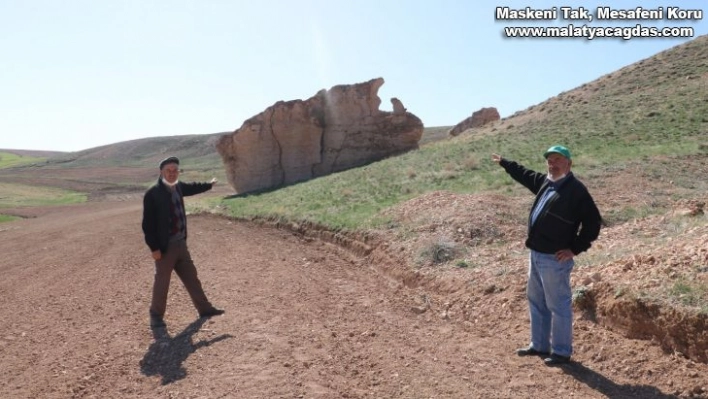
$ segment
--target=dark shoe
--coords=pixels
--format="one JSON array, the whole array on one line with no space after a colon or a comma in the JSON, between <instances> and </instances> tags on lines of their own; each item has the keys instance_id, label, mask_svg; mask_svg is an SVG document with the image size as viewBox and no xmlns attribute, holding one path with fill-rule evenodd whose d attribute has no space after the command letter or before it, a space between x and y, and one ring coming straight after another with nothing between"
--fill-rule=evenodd
<instances>
[{"instance_id":1,"label":"dark shoe","mask_svg":"<svg viewBox=\"0 0 708 399\"><path fill-rule=\"evenodd\" d=\"M150 314L150 327L154 329L157 328L166 327L166 323L164 321L162 317L155 315Z\"/></svg>"},{"instance_id":2,"label":"dark shoe","mask_svg":"<svg viewBox=\"0 0 708 399\"><path fill-rule=\"evenodd\" d=\"M532 347L532 346L528 346L530 347L518 349L516 352L518 356L542 356L546 357L550 355L550 353L549 352L539 351Z\"/></svg>"},{"instance_id":3,"label":"dark shoe","mask_svg":"<svg viewBox=\"0 0 708 399\"><path fill-rule=\"evenodd\" d=\"M200 318L209 318L214 316L218 316L224 314L225 312L224 310L215 308L212 308L199 314Z\"/></svg>"},{"instance_id":4,"label":"dark shoe","mask_svg":"<svg viewBox=\"0 0 708 399\"><path fill-rule=\"evenodd\" d=\"M551 354L549 357L544 359L544 363L548 366L554 366L559 365L566 364L570 362L570 357L563 356L555 354Z\"/></svg>"}]
</instances>

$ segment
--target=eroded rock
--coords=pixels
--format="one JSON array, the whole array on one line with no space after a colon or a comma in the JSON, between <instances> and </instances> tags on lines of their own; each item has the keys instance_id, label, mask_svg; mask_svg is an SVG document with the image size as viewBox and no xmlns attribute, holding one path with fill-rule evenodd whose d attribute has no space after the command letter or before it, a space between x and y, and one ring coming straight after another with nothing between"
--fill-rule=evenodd
<instances>
[{"instance_id":1,"label":"eroded rock","mask_svg":"<svg viewBox=\"0 0 708 399\"><path fill-rule=\"evenodd\" d=\"M470 116L452 128L448 133L452 136L456 136L468 129L484 126L488 123L500 120L500 115L496 108L492 107L487 108L483 108L475 112Z\"/></svg>"},{"instance_id":2,"label":"eroded rock","mask_svg":"<svg viewBox=\"0 0 708 399\"><path fill-rule=\"evenodd\" d=\"M308 100L280 101L259 114L245 121L239 129L230 134L222 136L216 147L223 160L228 180L238 194L276 187L359 166L417 148L423 131L423 123L419 118L408 112L398 98L391 99L395 112L379 111L381 101L377 94L384 81L381 77L364 83L335 86L328 90L322 90Z\"/></svg>"}]
</instances>

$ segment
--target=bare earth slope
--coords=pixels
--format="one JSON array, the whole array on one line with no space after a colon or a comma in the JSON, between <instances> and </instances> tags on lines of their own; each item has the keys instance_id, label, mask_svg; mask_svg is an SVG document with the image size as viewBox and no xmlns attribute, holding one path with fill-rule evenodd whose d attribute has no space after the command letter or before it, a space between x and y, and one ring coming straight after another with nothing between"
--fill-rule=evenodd
<instances>
[{"instance_id":1,"label":"bare earth slope","mask_svg":"<svg viewBox=\"0 0 708 399\"><path fill-rule=\"evenodd\" d=\"M148 327L147 313L153 268L140 231L141 204L138 198L123 201L91 203L36 212L40 217L0 224L0 359L0 397L5 398L536 398L540 397L617 398L706 397L708 366L665 353L650 342L626 339L587 320L576 319L576 362L562 368L548 368L537 358L518 358L513 350L527 342L528 320L521 275L514 288L470 303L476 317L468 320L444 313L450 299L429 285L406 284L389 272L399 266L385 263L385 257L360 256L336 246L287 232L212 216L190 216L190 246L209 298L228 313L212 320L199 320L176 276L168 299L167 330L153 334Z\"/></svg>"}]
</instances>

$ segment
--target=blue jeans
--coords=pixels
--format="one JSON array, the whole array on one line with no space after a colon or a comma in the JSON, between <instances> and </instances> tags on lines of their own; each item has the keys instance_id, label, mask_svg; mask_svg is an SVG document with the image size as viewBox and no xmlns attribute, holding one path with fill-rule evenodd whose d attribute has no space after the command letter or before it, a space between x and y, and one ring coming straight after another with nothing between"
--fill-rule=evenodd
<instances>
[{"instance_id":1,"label":"blue jeans","mask_svg":"<svg viewBox=\"0 0 708 399\"><path fill-rule=\"evenodd\" d=\"M550 352L563 356L572 356L572 293L570 285L570 274L574 265L574 260L562 262L557 261L554 254L545 254L531 250L527 288L531 323L531 346L538 351Z\"/></svg>"}]
</instances>

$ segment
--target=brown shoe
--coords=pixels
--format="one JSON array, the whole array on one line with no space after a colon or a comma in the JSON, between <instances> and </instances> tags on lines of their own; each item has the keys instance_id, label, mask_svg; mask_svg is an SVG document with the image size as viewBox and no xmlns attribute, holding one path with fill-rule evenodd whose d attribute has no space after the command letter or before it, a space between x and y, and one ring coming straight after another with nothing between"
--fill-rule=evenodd
<instances>
[{"instance_id":1,"label":"brown shoe","mask_svg":"<svg viewBox=\"0 0 708 399\"><path fill-rule=\"evenodd\" d=\"M214 316L218 316L224 314L225 312L224 310L215 308L210 309L199 313L200 318L209 318Z\"/></svg>"}]
</instances>

